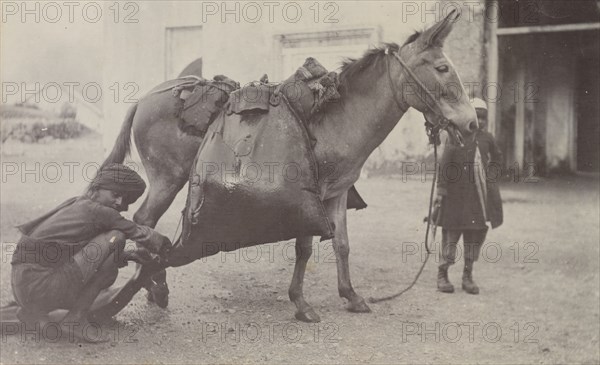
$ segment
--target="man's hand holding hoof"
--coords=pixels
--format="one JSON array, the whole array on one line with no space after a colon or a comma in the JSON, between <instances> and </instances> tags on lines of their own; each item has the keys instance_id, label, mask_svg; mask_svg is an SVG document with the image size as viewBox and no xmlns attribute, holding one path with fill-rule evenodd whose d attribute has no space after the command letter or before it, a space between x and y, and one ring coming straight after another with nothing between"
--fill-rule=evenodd
<instances>
[{"instance_id":1,"label":"man's hand holding hoof","mask_svg":"<svg viewBox=\"0 0 600 365\"><path fill-rule=\"evenodd\" d=\"M150 236L144 243L139 245L143 246L145 248L150 252L154 254L165 255L171 250L172 244L169 238L155 231L152 231Z\"/></svg>"},{"instance_id":2,"label":"man's hand holding hoof","mask_svg":"<svg viewBox=\"0 0 600 365\"><path fill-rule=\"evenodd\" d=\"M157 263L157 258L154 258L152 254L146 249L142 247L139 247L134 250L127 250L123 251L122 257L119 263L119 267L123 267L127 265L127 262L132 261L144 265L154 264Z\"/></svg>"},{"instance_id":3,"label":"man's hand holding hoof","mask_svg":"<svg viewBox=\"0 0 600 365\"><path fill-rule=\"evenodd\" d=\"M143 245L138 242L136 252L140 253L141 258L145 260L145 262L139 262L139 258L134 255L132 256L132 260L145 265L159 265L165 263L170 252L173 246L170 240L165 236L154 231L150 239L146 240ZM151 260L147 260L149 256Z\"/></svg>"}]
</instances>

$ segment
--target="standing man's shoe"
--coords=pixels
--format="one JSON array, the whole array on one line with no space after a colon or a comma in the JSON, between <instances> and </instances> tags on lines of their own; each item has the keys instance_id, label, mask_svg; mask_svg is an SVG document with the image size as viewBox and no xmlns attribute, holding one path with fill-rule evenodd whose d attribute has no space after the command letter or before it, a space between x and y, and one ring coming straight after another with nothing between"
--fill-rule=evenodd
<instances>
[{"instance_id":1,"label":"standing man's shoe","mask_svg":"<svg viewBox=\"0 0 600 365\"><path fill-rule=\"evenodd\" d=\"M472 278L473 264L473 262L467 262L466 261L465 266L463 273L462 282L462 289L466 292L470 294L475 294L473 295L479 294L479 288L475 283Z\"/></svg>"},{"instance_id":2,"label":"standing man's shoe","mask_svg":"<svg viewBox=\"0 0 600 365\"><path fill-rule=\"evenodd\" d=\"M448 278L448 266L446 265L441 265L438 269L437 285L438 291L446 293L453 293L454 291L454 287L450 282Z\"/></svg>"}]
</instances>

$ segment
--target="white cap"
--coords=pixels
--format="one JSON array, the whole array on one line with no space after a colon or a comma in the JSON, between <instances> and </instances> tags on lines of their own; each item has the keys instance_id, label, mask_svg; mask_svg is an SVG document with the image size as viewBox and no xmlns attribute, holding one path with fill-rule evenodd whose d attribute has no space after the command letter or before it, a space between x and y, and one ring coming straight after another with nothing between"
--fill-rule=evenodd
<instances>
[{"instance_id":1,"label":"white cap","mask_svg":"<svg viewBox=\"0 0 600 365\"><path fill-rule=\"evenodd\" d=\"M487 111L487 105L485 101L479 98L474 98L471 102L472 106L476 109L483 109Z\"/></svg>"}]
</instances>

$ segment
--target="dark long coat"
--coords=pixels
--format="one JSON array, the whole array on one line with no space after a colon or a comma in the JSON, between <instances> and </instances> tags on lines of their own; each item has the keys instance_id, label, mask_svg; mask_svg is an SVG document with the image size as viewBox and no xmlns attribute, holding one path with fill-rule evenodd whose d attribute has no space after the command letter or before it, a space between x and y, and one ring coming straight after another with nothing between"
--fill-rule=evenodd
<instances>
[{"instance_id":1,"label":"dark long coat","mask_svg":"<svg viewBox=\"0 0 600 365\"><path fill-rule=\"evenodd\" d=\"M440 160L440 172L437 187L438 193L444 196L438 224L447 229L463 230L468 229L484 229L486 220L490 222L493 228L500 226L503 221L502 203L498 185L502 155L492 135L484 131L477 131L474 139L469 138L464 147L456 146L446 142ZM482 204L480 196L477 191L476 178L476 169L474 165L477 146L481 154L482 166L486 174L486 185L487 196L486 203ZM484 218L482 205L486 205L486 214Z\"/></svg>"}]
</instances>

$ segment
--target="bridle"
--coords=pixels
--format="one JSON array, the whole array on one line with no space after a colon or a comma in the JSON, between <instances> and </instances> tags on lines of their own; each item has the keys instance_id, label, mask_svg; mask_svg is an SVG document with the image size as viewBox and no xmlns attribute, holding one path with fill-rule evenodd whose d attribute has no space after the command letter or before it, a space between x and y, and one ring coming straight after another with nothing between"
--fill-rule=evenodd
<instances>
[{"instance_id":1,"label":"bridle","mask_svg":"<svg viewBox=\"0 0 600 365\"><path fill-rule=\"evenodd\" d=\"M451 120L445 117L442 113L439 104L431 92L419 79L399 55L398 51L390 51L389 47L384 50L386 55L392 54L400 64L405 72L419 88L421 92L417 93L418 97L434 116L433 120L425 116L426 121L425 125L427 134L431 143L435 146L435 145L439 144L439 135L442 130L445 130L451 133L449 129L451 126L458 142L463 146L463 140L460 133ZM387 72L394 99L398 107L402 110L407 110L401 104L391 76L389 60L388 62L387 67ZM432 106L426 99L428 98L433 101L434 105ZM426 94L427 98L424 99L422 92Z\"/></svg>"}]
</instances>

